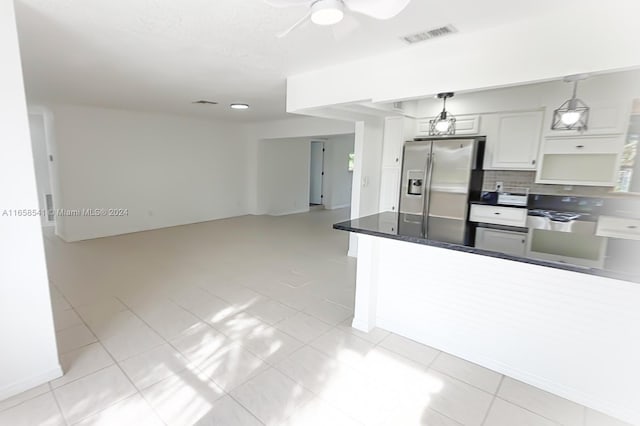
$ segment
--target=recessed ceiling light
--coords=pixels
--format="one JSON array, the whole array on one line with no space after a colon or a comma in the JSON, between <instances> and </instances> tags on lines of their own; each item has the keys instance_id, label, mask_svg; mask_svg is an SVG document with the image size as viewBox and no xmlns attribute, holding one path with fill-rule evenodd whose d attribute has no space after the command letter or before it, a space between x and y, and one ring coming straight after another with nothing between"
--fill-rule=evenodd
<instances>
[{"instance_id":1,"label":"recessed ceiling light","mask_svg":"<svg viewBox=\"0 0 640 426\"><path fill-rule=\"evenodd\" d=\"M231 105L230 103L230 108L238 110L244 110L249 109L249 105L248 104L236 103L232 103Z\"/></svg>"}]
</instances>

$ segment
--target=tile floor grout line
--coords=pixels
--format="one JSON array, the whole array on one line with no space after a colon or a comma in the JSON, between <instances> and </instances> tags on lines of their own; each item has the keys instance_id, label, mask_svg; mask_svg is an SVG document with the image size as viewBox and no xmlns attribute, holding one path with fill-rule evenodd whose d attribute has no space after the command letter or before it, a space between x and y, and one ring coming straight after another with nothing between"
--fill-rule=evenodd
<instances>
[{"instance_id":1,"label":"tile floor grout line","mask_svg":"<svg viewBox=\"0 0 640 426\"><path fill-rule=\"evenodd\" d=\"M249 408L245 406L230 393L227 395L241 407L246 411L262 425L266 425L266 423L265 423L256 416Z\"/></svg>"},{"instance_id":2,"label":"tile floor grout line","mask_svg":"<svg viewBox=\"0 0 640 426\"><path fill-rule=\"evenodd\" d=\"M96 334L92 330L87 322L76 312L81 321L97 340L95 343L99 343L103 349L112 360L113 364L102 368L79 378L71 381L60 386L59 389L70 383L72 383L106 369L115 365L130 384L135 391L134 393L125 397L121 398L98 411L89 415L83 417L74 423L78 423L90 417L98 414L120 402L121 402L137 394L141 396L140 392L131 379L126 373L115 358L103 344ZM127 306L118 297L114 296L113 297L125 306ZM156 415L159 419L159 416L156 412ZM72 424L69 421L68 424Z\"/></svg>"},{"instance_id":3,"label":"tile floor grout line","mask_svg":"<svg viewBox=\"0 0 640 426\"><path fill-rule=\"evenodd\" d=\"M480 425L480 426L484 426L487 420L496 400L497 396L497 394L504 380L504 375L502 375L500 379L500 381L497 388L495 392L492 396L492 398L487 410Z\"/></svg>"},{"instance_id":4,"label":"tile floor grout line","mask_svg":"<svg viewBox=\"0 0 640 426\"><path fill-rule=\"evenodd\" d=\"M500 396L496 394L495 396L496 398L520 408L528 412L545 419L549 421L555 425L561 426L561 423L542 414L534 411L528 408L517 403ZM583 408L583 406L580 407Z\"/></svg>"},{"instance_id":5,"label":"tile floor grout line","mask_svg":"<svg viewBox=\"0 0 640 426\"><path fill-rule=\"evenodd\" d=\"M71 425L71 424L66 417L63 411L56 395L53 389L50 390L55 403L64 422L67 426Z\"/></svg>"},{"instance_id":6,"label":"tile floor grout line","mask_svg":"<svg viewBox=\"0 0 640 426\"><path fill-rule=\"evenodd\" d=\"M222 391L222 395L214 401L210 401L212 404L227 395L231 396L231 389L229 392L222 386L203 372L199 366L195 362L191 360L170 341L182 336L178 335L170 339L164 339L164 337L160 336L167 344L183 357L191 364L193 365L193 371L185 365L185 368L178 373L174 373L150 385L138 390L141 394L141 391L157 384L161 382L186 371L193 373L194 371L204 376L212 383ZM114 297L118 300L132 312L136 316L157 334L155 330L128 305L118 297ZM236 342L236 341L221 331L212 326L205 321L204 324L231 341L232 342ZM247 380L237 384L234 388L235 389L261 373L259 373L254 376L250 376ZM156 414L157 416L161 418L153 406L150 403L149 405ZM240 344L243 350L248 350L241 343ZM209 359L213 354L205 358ZM258 357L262 361L266 363L265 361ZM147 400L143 395L143 399ZM137 390L138 388L134 385ZM160 346L159 344L156 348ZM257 357L254 353L253 355Z\"/></svg>"},{"instance_id":7,"label":"tile floor grout line","mask_svg":"<svg viewBox=\"0 0 640 426\"><path fill-rule=\"evenodd\" d=\"M335 273L327 274L326 279L324 278L310 281L302 286L288 286L278 281L278 286L305 289L299 292L291 293L280 292L278 287L273 287L272 292L270 287L263 287L263 289L259 289L257 285L253 286L257 288L250 287L244 284L238 279L233 279L234 274L233 270L238 268L238 262L231 262L229 268L222 271L226 274L227 278L223 277L218 281L223 282L227 282L231 285L253 292L252 294L258 294L253 298L256 300L233 315L237 315L243 313L252 317L258 318L265 326L277 330L284 339L285 334L299 342L299 339L293 336L277 327L277 325L300 313L307 315L322 323L326 324L330 327L308 341L300 341L300 346L289 352L287 347L282 353L286 355L278 356L280 355L270 356L266 354L261 355L256 352L260 352L258 345L255 352L249 349L247 345L252 342L251 338L252 334L243 333L242 337L231 338L231 335L235 335L231 328L226 327L228 335L219 329L214 325L201 318L193 312L189 308L178 303L170 297L169 299L184 311L189 313L197 318L215 334L218 335L223 336L235 345L236 343L245 350L261 360L266 368L262 370L257 374L261 374L271 368L283 374L294 382L302 386L296 379L281 371L279 367L290 357L293 356L300 351L307 349L311 349L322 354L323 358L326 357L327 361L332 363L337 362L353 370L355 369L350 364L339 361L336 355L332 355L331 353L336 354L336 351L331 351L330 355L321 350L316 349L313 345L325 336L333 332L341 333L341 337L343 332L349 339L353 338L358 339L357 342L363 341L367 343L372 350L379 348L390 351L391 355L398 356L398 362L405 362L401 360L411 361L412 363L417 362L394 349L385 348L385 342L395 333L385 332L388 333L378 340L378 333L375 334L376 339L369 340L347 329L350 326L349 319L346 319L337 323L338 324L327 323L322 319L317 317L309 312L309 306L314 306L307 303L307 294L308 294L315 298L312 300L320 300L332 305L326 305L327 311L331 312L333 310L332 306L348 309L349 308L333 300L342 300L346 301L352 299L353 287L349 282L353 281L349 278L343 280L339 277L343 276L345 271L351 274L351 270L353 268L353 264L350 260L339 263L344 266L335 266ZM286 316L271 324L254 315L250 311L252 306L256 305L256 301L263 301L276 303L287 308L288 312L292 314L291 316ZM431 371L456 380L484 392L488 392L483 389L479 388L472 384L466 382L466 381L445 372L439 370L435 367L437 361L447 352L439 351L431 361L422 365L425 371ZM487 422L488 415L494 407L494 404L498 398L523 409L524 410L542 418L547 418L538 413L513 403L498 396L498 392L504 387L503 381L504 383L506 376L501 375L497 388L493 394L488 408L483 420L483 424ZM253 413L245 407L230 394L243 385L257 376L250 377L241 383L236 384L228 393L223 388L220 398L221 398L227 395L244 409L248 411L254 417ZM129 309L135 316L139 318L156 334L160 337L161 341L164 342L177 353L182 355L182 352L174 346L170 340L160 335L156 332L154 327L152 327L145 321L141 319L139 315L130 308ZM296 255L298 248L285 251L281 246L280 248L280 253L275 253L276 255L285 259L292 259L289 263L303 265L291 257ZM74 289L76 284L72 282L66 286L70 294L74 294L81 301L87 299L86 295L81 288ZM175 291L180 287L170 286L154 286L154 283L142 283L149 292L153 292L156 287L166 292ZM210 291L206 288L201 287L197 284L193 284L195 288L197 288L231 306L237 305L232 303ZM311 394L317 397L329 406L333 407L342 412L342 410L329 401L324 399L314 392L304 387ZM315 284L322 281L326 280L327 282L334 281L342 283L344 280L344 284L336 285L327 285L325 290L321 284ZM115 361L115 365L119 366L121 370L124 362L129 359L141 355L139 354L135 355L132 355L120 361ZM265 343L271 343L275 342L275 337L269 340L268 333L259 333L259 337L263 340L263 335L267 336ZM256 265L253 269L260 270L264 269L268 270L269 261L264 260L265 266ZM303 275L313 277L319 277L320 272L311 271L307 274L301 274ZM99 339L96 340L98 341L87 344L73 350L78 350L94 343L99 343L103 348L103 342ZM583 406L582 409L583 422L586 422L586 414L587 408ZM448 416L432 408L428 408L434 412L438 413L444 417L449 418ZM280 297L283 293L286 299L290 300L292 302L286 303ZM351 346L342 344L338 344L338 348L346 348ZM59 295L66 301L64 294L58 289ZM155 345L154 348L148 349L141 353L146 353L153 350L157 347ZM217 385L214 380L207 379L207 382ZM54 390L49 382L49 390L54 394ZM317 369L308 369L310 373L315 373ZM74 309L74 306L67 302L69 306L69 309ZM201 372L197 367L194 372L198 374ZM253 333L249 327L248 330L255 335L259 330ZM321 390L325 388L319 386L316 390ZM264 347L264 343L260 340L259 344ZM226 256L223 258L228 258L232 261L232 257ZM273 259L276 265L277 265L278 259ZM88 327L91 333L95 335L90 327ZM156 409L152 407L154 412L157 415ZM320 313L325 313L325 311L321 309ZM110 352L106 352L114 359ZM374 378L379 377L372 373ZM176 375L172 371L171 376ZM163 407L163 405L159 405L159 409ZM341 339L342 343L347 340ZM83 304L78 306L88 306ZM357 344L355 348L360 348ZM420 350L416 352L420 355ZM299 376L305 378L306 382L306 376ZM141 390L138 390L138 394L140 394ZM277 250L279 247L273 247ZM290 305L289 303L293 303L295 305ZM298 359L307 359L298 357ZM322 365L327 364L324 361ZM325 382L324 378L321 384ZM297 408L301 409L303 405ZM259 423L264 424L259 420L258 418ZM324 261L323 257L320 261ZM344 291L340 290L344 287ZM228 293L232 295L236 293ZM419 345L420 343L413 341ZM125 377L129 376L125 373ZM316 382L308 382L312 384ZM328 250L326 255L329 255ZM244 306L244 303L239 304ZM457 425L458 421L452 420L455 421ZM278 224L283 223L279 221ZM422 363L418 362L416 365ZM51 284L56 288L54 284ZM321 264L326 266L324 263Z\"/></svg>"}]
</instances>

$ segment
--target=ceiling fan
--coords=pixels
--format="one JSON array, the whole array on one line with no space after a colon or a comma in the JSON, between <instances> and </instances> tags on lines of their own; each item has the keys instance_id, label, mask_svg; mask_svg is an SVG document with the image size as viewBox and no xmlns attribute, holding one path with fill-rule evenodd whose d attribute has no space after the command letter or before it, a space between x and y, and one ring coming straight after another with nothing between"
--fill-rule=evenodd
<instances>
[{"instance_id":1,"label":"ceiling fan","mask_svg":"<svg viewBox=\"0 0 640 426\"><path fill-rule=\"evenodd\" d=\"M377 19L382 20L391 19L402 11L408 4L412 0L264 0L268 5L281 8L300 6L307 6L308 10L306 14L289 28L276 36L280 38L284 37L299 26L309 20L318 25L328 26L336 24L344 18L345 13L353 12Z\"/></svg>"}]
</instances>

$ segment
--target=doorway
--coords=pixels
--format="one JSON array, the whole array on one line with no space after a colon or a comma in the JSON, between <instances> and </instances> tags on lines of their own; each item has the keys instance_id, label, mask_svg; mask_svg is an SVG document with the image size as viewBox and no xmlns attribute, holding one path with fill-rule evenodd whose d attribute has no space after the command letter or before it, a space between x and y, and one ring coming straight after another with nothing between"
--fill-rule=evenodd
<instances>
[{"instance_id":1,"label":"doorway","mask_svg":"<svg viewBox=\"0 0 640 426\"><path fill-rule=\"evenodd\" d=\"M310 158L310 179L309 202L310 206L318 206L323 205L323 188L324 166L324 154L325 150L324 146L324 142L316 141L311 141Z\"/></svg>"}]
</instances>

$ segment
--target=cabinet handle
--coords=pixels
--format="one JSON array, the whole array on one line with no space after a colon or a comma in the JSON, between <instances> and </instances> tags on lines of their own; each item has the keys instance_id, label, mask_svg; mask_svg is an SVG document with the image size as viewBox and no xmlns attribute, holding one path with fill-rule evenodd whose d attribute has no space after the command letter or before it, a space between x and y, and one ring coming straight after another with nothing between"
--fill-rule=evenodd
<instances>
[{"instance_id":1,"label":"cabinet handle","mask_svg":"<svg viewBox=\"0 0 640 426\"><path fill-rule=\"evenodd\" d=\"M526 240L522 239L521 241L523 244L526 243Z\"/></svg>"},{"instance_id":2,"label":"cabinet handle","mask_svg":"<svg viewBox=\"0 0 640 426\"><path fill-rule=\"evenodd\" d=\"M536 163L536 160L532 160L531 163L533 165L537 164Z\"/></svg>"},{"instance_id":3,"label":"cabinet handle","mask_svg":"<svg viewBox=\"0 0 640 426\"><path fill-rule=\"evenodd\" d=\"M502 213L498 212L494 212L494 215L499 215Z\"/></svg>"},{"instance_id":4,"label":"cabinet handle","mask_svg":"<svg viewBox=\"0 0 640 426\"><path fill-rule=\"evenodd\" d=\"M395 206L392 206L392 210L395 210Z\"/></svg>"},{"instance_id":5,"label":"cabinet handle","mask_svg":"<svg viewBox=\"0 0 640 426\"><path fill-rule=\"evenodd\" d=\"M576 145L576 149L577 148L581 149L584 148L584 145Z\"/></svg>"},{"instance_id":6,"label":"cabinet handle","mask_svg":"<svg viewBox=\"0 0 640 426\"><path fill-rule=\"evenodd\" d=\"M399 162L399 158L395 158L395 162Z\"/></svg>"},{"instance_id":7,"label":"cabinet handle","mask_svg":"<svg viewBox=\"0 0 640 426\"><path fill-rule=\"evenodd\" d=\"M626 227L629 229L637 229L637 226L635 225L630 225Z\"/></svg>"}]
</instances>

